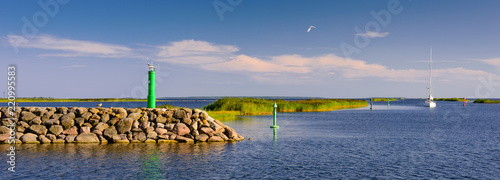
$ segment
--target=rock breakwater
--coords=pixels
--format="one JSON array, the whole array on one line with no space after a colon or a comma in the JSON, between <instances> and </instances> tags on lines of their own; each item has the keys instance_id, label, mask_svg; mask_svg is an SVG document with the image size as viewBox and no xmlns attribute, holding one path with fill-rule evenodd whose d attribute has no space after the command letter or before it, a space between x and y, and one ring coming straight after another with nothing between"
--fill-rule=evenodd
<instances>
[{"instance_id":1,"label":"rock breakwater","mask_svg":"<svg viewBox=\"0 0 500 180\"><path fill-rule=\"evenodd\" d=\"M174 108L169 109L161 108L94 108L72 107L17 107L15 111L16 116L11 116L7 107L0 107L1 124L0 129L0 142L7 143L15 141L16 144L29 143L55 143L99 143L103 144L110 143L161 143L184 142L214 142L237 141L244 140L244 137L238 134L235 130L212 118L204 111L197 109L182 108L178 109Z\"/></svg>"}]
</instances>

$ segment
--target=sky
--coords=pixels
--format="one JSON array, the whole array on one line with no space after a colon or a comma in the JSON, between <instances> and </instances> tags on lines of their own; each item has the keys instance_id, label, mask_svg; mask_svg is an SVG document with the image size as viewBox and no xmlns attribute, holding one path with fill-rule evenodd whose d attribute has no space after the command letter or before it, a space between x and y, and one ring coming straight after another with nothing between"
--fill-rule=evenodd
<instances>
[{"instance_id":1,"label":"sky","mask_svg":"<svg viewBox=\"0 0 500 180\"><path fill-rule=\"evenodd\" d=\"M0 73L7 77L7 66L16 65L16 97L94 98L147 98L147 62L156 66L156 97L218 96L292 96L346 98L391 97L406 97L415 98L428 96L429 80L430 50L432 46L432 96L441 97L500 98L500 24L497 19L500 15L500 1L440 0L318 1L281 0L273 1L256 0L160 1L105 1L41 0L37 1L0 1L0 50L2 66ZM0 78L0 86L4 97L7 90L7 78ZM307 32L310 26L316 27Z\"/></svg>"}]
</instances>

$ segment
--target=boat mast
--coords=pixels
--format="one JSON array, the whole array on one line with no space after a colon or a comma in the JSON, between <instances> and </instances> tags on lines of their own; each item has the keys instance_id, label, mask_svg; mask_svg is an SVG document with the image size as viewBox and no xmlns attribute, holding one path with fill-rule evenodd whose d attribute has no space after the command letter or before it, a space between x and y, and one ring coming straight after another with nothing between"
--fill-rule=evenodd
<instances>
[{"instance_id":1,"label":"boat mast","mask_svg":"<svg viewBox=\"0 0 500 180\"><path fill-rule=\"evenodd\" d=\"M432 82L431 84L432 80L432 46L430 49L430 69L429 84L429 100L432 100L433 99L431 93Z\"/></svg>"}]
</instances>

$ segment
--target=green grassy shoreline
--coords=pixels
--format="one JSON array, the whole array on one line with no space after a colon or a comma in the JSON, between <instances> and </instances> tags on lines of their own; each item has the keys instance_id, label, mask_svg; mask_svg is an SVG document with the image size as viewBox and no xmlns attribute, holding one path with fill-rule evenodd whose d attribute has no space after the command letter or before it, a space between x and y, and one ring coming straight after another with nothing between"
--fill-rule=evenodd
<instances>
[{"instance_id":1,"label":"green grassy shoreline","mask_svg":"<svg viewBox=\"0 0 500 180\"><path fill-rule=\"evenodd\" d=\"M372 98L373 101L397 101L397 99L395 98Z\"/></svg>"},{"instance_id":2,"label":"green grassy shoreline","mask_svg":"<svg viewBox=\"0 0 500 180\"><path fill-rule=\"evenodd\" d=\"M225 111L226 112L231 112L234 116L255 115L268 115L272 114L274 101L278 104L277 112L308 112L329 111L339 109L353 108L367 106L368 104L365 100L343 99L311 99L294 101L280 100L263 99L251 98L243 98L227 97L218 100L210 105L203 107L203 109L210 113Z\"/></svg>"},{"instance_id":3,"label":"green grassy shoreline","mask_svg":"<svg viewBox=\"0 0 500 180\"><path fill-rule=\"evenodd\" d=\"M453 97L455 98L434 98L435 101L464 101L464 99L462 98L457 98ZM471 100L465 99L466 102L468 102Z\"/></svg>"},{"instance_id":4,"label":"green grassy shoreline","mask_svg":"<svg viewBox=\"0 0 500 180\"><path fill-rule=\"evenodd\" d=\"M472 103L500 103L500 100L496 100L484 99L477 99Z\"/></svg>"}]
</instances>

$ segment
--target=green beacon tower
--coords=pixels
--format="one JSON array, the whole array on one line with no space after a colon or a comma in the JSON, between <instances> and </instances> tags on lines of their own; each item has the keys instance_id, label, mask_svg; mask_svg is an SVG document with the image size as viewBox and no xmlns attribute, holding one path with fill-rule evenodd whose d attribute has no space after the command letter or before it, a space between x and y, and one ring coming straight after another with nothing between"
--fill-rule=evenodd
<instances>
[{"instance_id":1,"label":"green beacon tower","mask_svg":"<svg viewBox=\"0 0 500 180\"><path fill-rule=\"evenodd\" d=\"M152 64L148 64L149 71L148 72L149 78L148 91L147 104L147 108L156 108L156 104L155 89L155 68Z\"/></svg>"}]
</instances>

